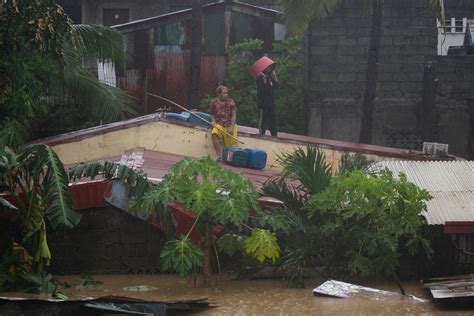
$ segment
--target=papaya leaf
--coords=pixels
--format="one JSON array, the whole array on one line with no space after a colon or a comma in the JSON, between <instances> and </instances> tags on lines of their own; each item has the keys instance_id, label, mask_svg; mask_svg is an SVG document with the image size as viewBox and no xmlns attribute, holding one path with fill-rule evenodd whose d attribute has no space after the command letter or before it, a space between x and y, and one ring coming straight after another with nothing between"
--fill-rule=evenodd
<instances>
[{"instance_id":1,"label":"papaya leaf","mask_svg":"<svg viewBox=\"0 0 474 316\"><path fill-rule=\"evenodd\" d=\"M245 238L244 243L245 252L250 255L254 256L259 262L263 262L267 258L271 260L274 264L279 257L280 253L280 248L277 242L276 235L268 230L255 228L257 229L252 229L252 233L250 237Z\"/></svg>"},{"instance_id":2,"label":"papaya leaf","mask_svg":"<svg viewBox=\"0 0 474 316\"><path fill-rule=\"evenodd\" d=\"M218 239L217 244L218 249L223 252L229 255L230 256L232 256L238 252L242 251L243 247L243 240L242 236L235 234L225 234L220 238Z\"/></svg>"},{"instance_id":3,"label":"papaya leaf","mask_svg":"<svg viewBox=\"0 0 474 316\"><path fill-rule=\"evenodd\" d=\"M193 267L202 267L203 253L199 247L193 244L189 238L183 235L178 240L171 240L166 243L160 256L162 268L167 271L177 271L181 276L185 276L192 272Z\"/></svg>"}]
</instances>

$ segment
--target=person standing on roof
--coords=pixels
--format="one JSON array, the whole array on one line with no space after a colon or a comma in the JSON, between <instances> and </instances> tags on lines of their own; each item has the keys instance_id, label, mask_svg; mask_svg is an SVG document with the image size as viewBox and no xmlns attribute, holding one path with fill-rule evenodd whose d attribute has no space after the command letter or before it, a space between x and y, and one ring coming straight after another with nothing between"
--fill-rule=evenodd
<instances>
[{"instance_id":1,"label":"person standing on roof","mask_svg":"<svg viewBox=\"0 0 474 316\"><path fill-rule=\"evenodd\" d=\"M260 135L265 135L266 130L268 129L273 137L277 137L276 118L275 93L278 85L278 82L275 70L277 63L266 56L264 56L256 61L252 68L252 75L256 81L257 93L257 104L260 110L259 129Z\"/></svg>"},{"instance_id":2,"label":"person standing on roof","mask_svg":"<svg viewBox=\"0 0 474 316\"><path fill-rule=\"evenodd\" d=\"M237 141L227 134L233 135L237 139L236 113L237 111L235 103L229 96L229 89L225 86L221 85L216 88L217 97L211 101L209 105L212 118L213 127L211 132L213 144L219 160L222 159L222 155L223 147L228 146L234 146Z\"/></svg>"}]
</instances>

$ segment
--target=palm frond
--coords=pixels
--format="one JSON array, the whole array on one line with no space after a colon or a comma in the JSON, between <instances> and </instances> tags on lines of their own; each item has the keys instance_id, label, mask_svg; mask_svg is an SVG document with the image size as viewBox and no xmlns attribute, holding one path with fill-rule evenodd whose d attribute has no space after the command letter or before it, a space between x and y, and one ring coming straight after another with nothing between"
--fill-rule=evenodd
<instances>
[{"instance_id":1,"label":"palm frond","mask_svg":"<svg viewBox=\"0 0 474 316\"><path fill-rule=\"evenodd\" d=\"M436 16L441 23L444 24L445 20L444 7L444 1L442 0L428 0L429 4L429 5L434 11Z\"/></svg>"},{"instance_id":2,"label":"palm frond","mask_svg":"<svg viewBox=\"0 0 474 316\"><path fill-rule=\"evenodd\" d=\"M341 1L342 0L280 0L280 5L285 15L286 24L288 31L292 34L301 35L308 27L311 22L320 20L328 15L335 10Z\"/></svg>"},{"instance_id":3,"label":"palm frond","mask_svg":"<svg viewBox=\"0 0 474 316\"><path fill-rule=\"evenodd\" d=\"M77 67L65 69L62 79L54 81L51 90L58 95L63 95L64 102L84 106L81 110L90 112L94 119L101 120L105 123L111 122L122 119L125 119L127 115L132 115L137 114L133 108L135 103L134 99L126 92L122 90L100 82L85 70Z\"/></svg>"},{"instance_id":4,"label":"palm frond","mask_svg":"<svg viewBox=\"0 0 474 316\"><path fill-rule=\"evenodd\" d=\"M357 153L353 154L345 153L341 156L341 159L339 165L338 173L351 172L357 170L363 170L367 172L370 164L374 161L369 159L365 156L365 155Z\"/></svg>"},{"instance_id":5,"label":"palm frond","mask_svg":"<svg viewBox=\"0 0 474 316\"><path fill-rule=\"evenodd\" d=\"M12 149L7 146L1 145L0 143L0 179L1 179L7 176L13 167L15 167L18 163L16 156Z\"/></svg>"},{"instance_id":6,"label":"palm frond","mask_svg":"<svg viewBox=\"0 0 474 316\"><path fill-rule=\"evenodd\" d=\"M75 48L69 46L65 46L65 50L70 49L75 49L78 55L86 59L98 59L102 61L111 60L116 66L123 66L126 61L126 56L123 47L123 37L119 32L106 26L98 25L74 24L76 25L72 25L72 31L77 41ZM65 54L71 54L66 52L65 52Z\"/></svg>"},{"instance_id":7,"label":"palm frond","mask_svg":"<svg viewBox=\"0 0 474 316\"><path fill-rule=\"evenodd\" d=\"M280 0L279 3L285 15L286 26L290 34L301 35L309 26L311 22L318 21L331 14L341 2L341 0ZM438 19L444 23L444 0L428 0L430 6L434 11ZM380 2L380 0L365 0L366 9L369 13L375 4Z\"/></svg>"},{"instance_id":8,"label":"palm frond","mask_svg":"<svg viewBox=\"0 0 474 316\"><path fill-rule=\"evenodd\" d=\"M24 143L29 136L24 122L20 122L14 119L10 119L6 118L0 122L0 126L2 126L0 133L0 145L4 145L14 147L18 146Z\"/></svg>"},{"instance_id":9,"label":"palm frond","mask_svg":"<svg viewBox=\"0 0 474 316\"><path fill-rule=\"evenodd\" d=\"M18 163L16 154L8 146L0 145L0 192L8 191L10 192L14 191L14 184L17 171L18 167Z\"/></svg>"},{"instance_id":10,"label":"palm frond","mask_svg":"<svg viewBox=\"0 0 474 316\"><path fill-rule=\"evenodd\" d=\"M315 194L324 190L329 184L332 176L331 167L326 161L324 153L314 146L308 145L305 150L298 147L293 153L284 153L277 156L277 162L283 167L282 178L286 180L295 180L300 182L302 184L297 188L308 194Z\"/></svg>"},{"instance_id":11,"label":"palm frond","mask_svg":"<svg viewBox=\"0 0 474 316\"><path fill-rule=\"evenodd\" d=\"M53 229L61 227L73 227L79 223L81 216L72 209L72 195L68 187L68 177L63 165L56 153L51 148L46 145L40 144L34 144L25 148L19 159L20 162L24 162L32 173L32 177L38 179L42 178L42 182L44 195L45 213L50 221Z\"/></svg>"},{"instance_id":12,"label":"palm frond","mask_svg":"<svg viewBox=\"0 0 474 316\"><path fill-rule=\"evenodd\" d=\"M280 178L271 177L263 184L262 189L262 193L266 196L270 196L278 199L285 202L286 207L295 212L301 210L304 206L304 197L302 193L304 193L293 187L288 185Z\"/></svg>"},{"instance_id":13,"label":"palm frond","mask_svg":"<svg viewBox=\"0 0 474 316\"><path fill-rule=\"evenodd\" d=\"M4 198L0 197L0 212L4 211L8 211L17 210L17 207L16 207Z\"/></svg>"},{"instance_id":14,"label":"palm frond","mask_svg":"<svg viewBox=\"0 0 474 316\"><path fill-rule=\"evenodd\" d=\"M69 177L72 180L87 177L93 178L99 176L103 176L104 178L109 180L116 179L120 180L131 188L131 193L132 197L141 197L152 189L152 184L148 180L145 173L133 169L125 165L110 161L95 161L93 162L82 163L72 168L68 171Z\"/></svg>"}]
</instances>

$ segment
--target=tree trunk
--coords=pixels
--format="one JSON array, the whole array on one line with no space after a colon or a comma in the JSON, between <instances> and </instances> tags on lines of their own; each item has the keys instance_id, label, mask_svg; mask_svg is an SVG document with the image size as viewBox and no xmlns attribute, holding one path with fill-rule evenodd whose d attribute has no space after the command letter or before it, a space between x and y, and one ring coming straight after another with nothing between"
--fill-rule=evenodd
<instances>
[{"instance_id":1,"label":"tree trunk","mask_svg":"<svg viewBox=\"0 0 474 316\"><path fill-rule=\"evenodd\" d=\"M194 108L198 105L199 97L199 83L201 66L202 36L202 9L201 0L193 0L192 5L192 23L191 46L191 53L189 74L188 91L188 108Z\"/></svg>"},{"instance_id":2,"label":"tree trunk","mask_svg":"<svg viewBox=\"0 0 474 316\"><path fill-rule=\"evenodd\" d=\"M312 52L311 54L313 40L312 39L313 34L312 30L315 24L310 23L305 35L306 52L305 53L304 67L306 70L304 74L304 85L305 83L304 92L304 99L303 110L306 114L306 121L302 124L304 124L304 135L309 135L311 118L312 111L315 111L315 109L311 109L316 105L312 102L310 95L310 89L312 81ZM318 121L319 125L317 128L321 129L321 121ZM317 133L316 136L320 136L321 133Z\"/></svg>"},{"instance_id":3,"label":"tree trunk","mask_svg":"<svg viewBox=\"0 0 474 316\"><path fill-rule=\"evenodd\" d=\"M383 0L373 2L371 18L371 23L370 40L368 58L366 77L366 81L362 106L362 113L360 131L359 142L368 144L372 143L373 116L374 112L374 100L376 96L376 92L378 71L378 63L379 59L382 34L382 23L383 17L382 13L383 9Z\"/></svg>"},{"instance_id":4,"label":"tree trunk","mask_svg":"<svg viewBox=\"0 0 474 316\"><path fill-rule=\"evenodd\" d=\"M424 65L423 88L422 101L417 110L417 123L422 136L422 140L426 142L433 142L437 140L436 134L439 117L436 108L437 81L436 77L437 75L437 71L435 62L429 62Z\"/></svg>"},{"instance_id":5,"label":"tree trunk","mask_svg":"<svg viewBox=\"0 0 474 316\"><path fill-rule=\"evenodd\" d=\"M211 285L211 276L212 272L211 269L211 252L212 246L211 241L210 228L208 223L205 223L204 234L204 247L203 268L203 273L202 286L205 287L210 287Z\"/></svg>"}]
</instances>

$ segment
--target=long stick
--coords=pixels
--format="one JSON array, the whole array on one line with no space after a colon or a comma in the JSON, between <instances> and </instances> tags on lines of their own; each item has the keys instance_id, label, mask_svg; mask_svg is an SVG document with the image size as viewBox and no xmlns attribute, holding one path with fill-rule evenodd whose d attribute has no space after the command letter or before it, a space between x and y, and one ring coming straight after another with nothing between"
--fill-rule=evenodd
<instances>
[{"instance_id":1,"label":"long stick","mask_svg":"<svg viewBox=\"0 0 474 316\"><path fill-rule=\"evenodd\" d=\"M147 94L153 97L161 99L170 103L176 106L185 111L207 123L212 126L214 126L214 124L205 119L199 115L174 102L168 99L154 94L148 93ZM222 129L219 129L223 132L238 142L242 144L244 144L245 143L241 141L226 131Z\"/></svg>"}]
</instances>

